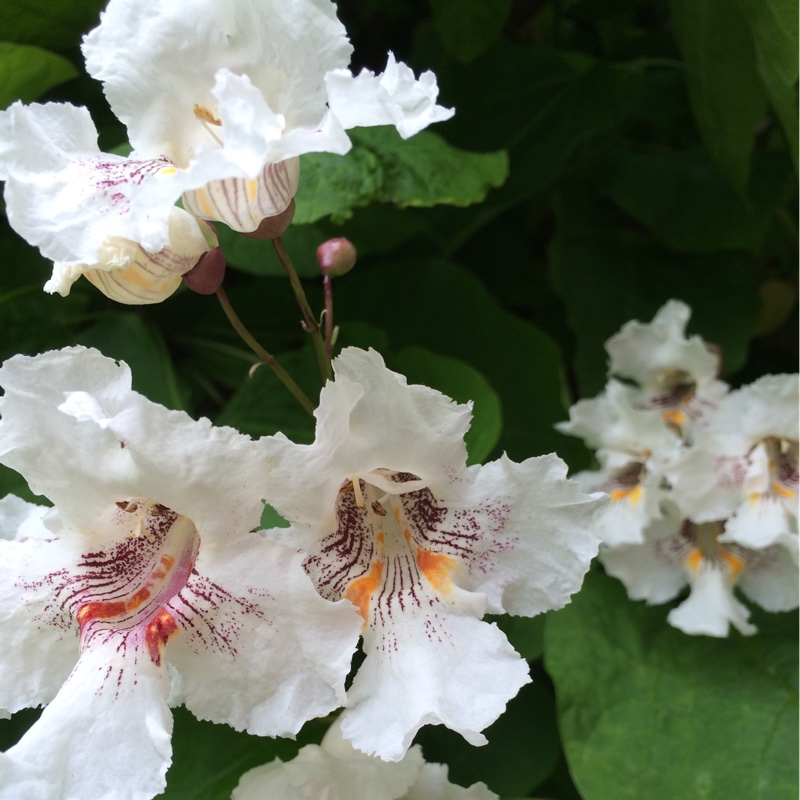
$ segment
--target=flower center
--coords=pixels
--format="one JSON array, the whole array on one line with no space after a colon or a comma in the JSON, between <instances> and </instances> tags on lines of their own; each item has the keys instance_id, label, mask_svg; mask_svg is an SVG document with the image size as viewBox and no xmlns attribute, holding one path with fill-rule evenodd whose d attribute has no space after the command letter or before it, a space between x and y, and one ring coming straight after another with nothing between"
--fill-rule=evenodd
<instances>
[{"instance_id":1,"label":"flower center","mask_svg":"<svg viewBox=\"0 0 800 800\"><path fill-rule=\"evenodd\" d=\"M129 531L129 536L112 549L84 554L66 588L68 595L64 603L73 613L80 627L81 647L86 646L93 636L122 634L126 642L133 636L134 643L145 645L153 661L159 665L164 644L180 629L166 606L185 586L193 568L199 546L199 537L193 522L149 498L117 502L116 521Z\"/></svg>"},{"instance_id":2,"label":"flower center","mask_svg":"<svg viewBox=\"0 0 800 800\"><path fill-rule=\"evenodd\" d=\"M743 549L735 545L722 546L717 539L724 531L724 523L719 521L696 524L687 520L683 524L680 534L688 551L683 561L693 574L697 574L704 565L725 569L731 581L735 580L746 566Z\"/></svg>"},{"instance_id":3,"label":"flower center","mask_svg":"<svg viewBox=\"0 0 800 800\"><path fill-rule=\"evenodd\" d=\"M658 377L656 383L656 392L650 400L650 406L659 409L662 417L667 423L679 427L686 421L686 407L690 404L696 393L697 385L688 372L680 369L669 369L663 371Z\"/></svg>"},{"instance_id":4,"label":"flower center","mask_svg":"<svg viewBox=\"0 0 800 800\"><path fill-rule=\"evenodd\" d=\"M798 490L798 442L789 438L777 437L768 437L764 442L767 452L770 476L770 488L776 494L788 499L796 497Z\"/></svg>"},{"instance_id":5,"label":"flower center","mask_svg":"<svg viewBox=\"0 0 800 800\"><path fill-rule=\"evenodd\" d=\"M436 592L446 595L452 590L452 573L458 562L456 532L437 533L437 528L447 511L440 506L423 480L412 474L380 469L365 475L350 477L340 488L335 507L337 530L323 541L320 552L308 558L304 565L323 596L333 599L345 597L355 604L365 621L376 604L387 614L395 601L403 608L406 603L420 604L423 598L422 583L427 584Z\"/></svg>"}]
</instances>

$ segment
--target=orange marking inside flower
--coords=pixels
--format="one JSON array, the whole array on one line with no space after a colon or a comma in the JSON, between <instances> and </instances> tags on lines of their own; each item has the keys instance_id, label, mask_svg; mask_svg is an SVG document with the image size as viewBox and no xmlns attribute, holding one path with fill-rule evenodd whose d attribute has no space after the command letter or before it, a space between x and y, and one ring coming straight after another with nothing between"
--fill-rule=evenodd
<instances>
[{"instance_id":1,"label":"orange marking inside flower","mask_svg":"<svg viewBox=\"0 0 800 800\"><path fill-rule=\"evenodd\" d=\"M418 566L434 589L444 594L448 594L453 586L450 573L455 563L454 559L448 556L420 548L416 553L416 559Z\"/></svg>"},{"instance_id":2,"label":"orange marking inside flower","mask_svg":"<svg viewBox=\"0 0 800 800\"><path fill-rule=\"evenodd\" d=\"M110 602L91 602L83 605L76 614L76 619L81 629L88 623L94 620L101 619L110 619L122 615L128 610L124 601L112 601Z\"/></svg>"},{"instance_id":3,"label":"orange marking inside flower","mask_svg":"<svg viewBox=\"0 0 800 800\"><path fill-rule=\"evenodd\" d=\"M258 185L256 180L247 180L247 193L250 201L254 200L257 194Z\"/></svg>"},{"instance_id":4,"label":"orange marking inside flower","mask_svg":"<svg viewBox=\"0 0 800 800\"><path fill-rule=\"evenodd\" d=\"M366 621L370 602L373 594L381 581L383 570L383 561L375 560L372 564L369 573L352 581L344 592L344 597L354 604L357 608L362 618Z\"/></svg>"},{"instance_id":5,"label":"orange marking inside flower","mask_svg":"<svg viewBox=\"0 0 800 800\"><path fill-rule=\"evenodd\" d=\"M408 543L411 543L411 534L408 528L405 528L403 532L404 537Z\"/></svg>"},{"instance_id":6,"label":"orange marking inside flower","mask_svg":"<svg viewBox=\"0 0 800 800\"><path fill-rule=\"evenodd\" d=\"M130 611L134 610L140 606L150 598L151 594L149 588L143 587L137 591L129 601L125 605L125 610Z\"/></svg>"},{"instance_id":7,"label":"orange marking inside flower","mask_svg":"<svg viewBox=\"0 0 800 800\"><path fill-rule=\"evenodd\" d=\"M210 217L214 218L214 210L210 202L208 194L205 188L200 188L195 190L194 198L198 203L203 213Z\"/></svg>"},{"instance_id":8,"label":"orange marking inside flower","mask_svg":"<svg viewBox=\"0 0 800 800\"><path fill-rule=\"evenodd\" d=\"M697 575L703 560L703 557L699 549L694 549L685 559L687 566Z\"/></svg>"},{"instance_id":9,"label":"orange marking inside flower","mask_svg":"<svg viewBox=\"0 0 800 800\"><path fill-rule=\"evenodd\" d=\"M150 622L145 630L145 642L151 659L156 666L160 665L163 648L170 639L179 632L179 628L173 617L166 609L162 609L159 613L157 617Z\"/></svg>"},{"instance_id":10,"label":"orange marking inside flower","mask_svg":"<svg viewBox=\"0 0 800 800\"><path fill-rule=\"evenodd\" d=\"M686 416L684 412L678 409L669 409L661 412L662 419L666 422L679 426L685 422Z\"/></svg>"},{"instance_id":11,"label":"orange marking inside flower","mask_svg":"<svg viewBox=\"0 0 800 800\"><path fill-rule=\"evenodd\" d=\"M611 502L617 502L621 500L625 500L631 504L636 505L641 501L644 491L641 486L636 486L630 489L625 489L613 491L610 494Z\"/></svg>"},{"instance_id":12,"label":"orange marking inside flower","mask_svg":"<svg viewBox=\"0 0 800 800\"><path fill-rule=\"evenodd\" d=\"M156 568L152 573L152 577L159 580L165 578L167 574L174 564L174 558L168 555L164 554L160 557L160 562L163 568Z\"/></svg>"},{"instance_id":13,"label":"orange marking inside flower","mask_svg":"<svg viewBox=\"0 0 800 800\"><path fill-rule=\"evenodd\" d=\"M796 493L777 482L772 482L771 486L774 492L788 499L794 498Z\"/></svg>"},{"instance_id":14,"label":"orange marking inside flower","mask_svg":"<svg viewBox=\"0 0 800 800\"><path fill-rule=\"evenodd\" d=\"M742 560L728 552L729 551L722 550L721 555L723 559L728 566L731 578L734 579L743 571L745 565Z\"/></svg>"}]
</instances>

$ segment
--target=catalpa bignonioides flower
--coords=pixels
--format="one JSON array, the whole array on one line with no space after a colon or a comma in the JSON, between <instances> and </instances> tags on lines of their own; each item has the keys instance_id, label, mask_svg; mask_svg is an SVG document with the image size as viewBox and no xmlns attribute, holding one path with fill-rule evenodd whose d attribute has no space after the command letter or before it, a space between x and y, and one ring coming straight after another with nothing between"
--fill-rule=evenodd
<instances>
[{"instance_id":1,"label":"catalpa bignonioides flower","mask_svg":"<svg viewBox=\"0 0 800 800\"><path fill-rule=\"evenodd\" d=\"M0 635L0 708L12 712L23 707L47 704L40 718L14 747L0 755L0 799L34 798L45 800L144 799L163 791L171 752L169 703L184 703L196 716L262 735L293 736L309 718L330 712L344 700L344 682L362 621L348 602L332 603L320 598L303 570L299 553L251 532L259 523L270 466L261 447L243 435L159 406L130 390L130 371L92 350L72 348L34 358L14 357L0 369L0 383L5 391L0 408L0 461L22 473L32 489L55 503L50 510L6 500L2 509Z\"/></svg>"},{"instance_id":2,"label":"catalpa bignonioides flower","mask_svg":"<svg viewBox=\"0 0 800 800\"><path fill-rule=\"evenodd\" d=\"M362 616L364 660L349 691L341 723L343 735L359 750L389 760L402 759L419 727L429 723L447 725L476 745L486 741L480 731L493 722L520 687L529 681L527 666L496 626L479 621L486 612L532 616L563 605L579 589L599 541L592 522L599 500L582 493L577 483L566 480L566 465L554 455L531 458L518 465L505 457L483 466L468 466L464 437L470 423L470 408L388 370L377 352L347 348L333 363L336 379L324 387L317 413L316 441L311 445L296 445L280 435L265 443L274 464L267 499L292 525L274 532L306 550L305 567L323 598L351 600Z\"/></svg>"},{"instance_id":3,"label":"catalpa bignonioides flower","mask_svg":"<svg viewBox=\"0 0 800 800\"><path fill-rule=\"evenodd\" d=\"M176 291L183 275L195 266L203 254L218 245L212 228L182 209L173 206L158 216L145 209L134 214L130 197L147 177L155 174L169 164L163 157L135 159L102 153L97 146L97 133L87 110L66 104L30 105L15 104L0 113L0 179L6 181L4 195L9 221L13 228L54 262L53 274L44 290L67 295L73 283L82 275L110 298L126 304L158 303Z\"/></svg>"},{"instance_id":4,"label":"catalpa bignonioides flower","mask_svg":"<svg viewBox=\"0 0 800 800\"><path fill-rule=\"evenodd\" d=\"M409 68L389 55L386 71L378 76L366 70L354 77L347 68L353 50L330 0L189 0L169 4L159 0L111 0L98 27L85 37L83 48L89 73L102 82L111 107L128 128L129 138L139 158L167 158L173 164L142 183L141 207L171 207L182 194L184 207L201 218L223 221L236 231L254 231L262 220L286 210L298 187L299 154L322 151L344 154L352 146L345 130L357 126L394 125L403 137L411 136L431 123L451 117L452 111L436 105L438 91L434 75L427 71L417 81Z\"/></svg>"}]
</instances>

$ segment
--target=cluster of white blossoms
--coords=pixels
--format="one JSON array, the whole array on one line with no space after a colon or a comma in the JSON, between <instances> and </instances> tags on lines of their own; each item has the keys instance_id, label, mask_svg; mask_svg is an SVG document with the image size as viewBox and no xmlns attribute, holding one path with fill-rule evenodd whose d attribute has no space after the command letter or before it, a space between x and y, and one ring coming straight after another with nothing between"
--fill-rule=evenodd
<instances>
[{"instance_id":1,"label":"cluster of white blossoms","mask_svg":"<svg viewBox=\"0 0 800 800\"><path fill-rule=\"evenodd\" d=\"M661 308L651 323L629 322L607 342L610 380L601 396L579 402L570 409L570 421L557 426L564 432L581 437L596 450L601 469L574 476L588 490L606 492L612 501L597 522L602 541L600 558L607 572L624 582L630 597L657 604L672 600L689 584L690 595L667 615L671 624L687 633L725 637L731 625L744 635L756 633L748 608L735 597L734 587L767 611L778 612L798 607L798 375L768 375L735 391L718 379L719 357L699 336L684 336L691 309L674 299Z\"/></svg>"},{"instance_id":2,"label":"cluster of white blossoms","mask_svg":"<svg viewBox=\"0 0 800 800\"><path fill-rule=\"evenodd\" d=\"M213 228L204 221L222 221L238 232L255 232L264 222L289 211L298 186L300 154L321 151L343 154L352 146L345 130L353 127L392 124L404 138L453 113L435 103L438 92L435 76L427 71L417 80L412 71L389 54L386 70L379 76L365 70L355 77L348 69L352 48L330 0L194 0L111 0L98 27L85 37L83 47L88 74L101 81L112 110L126 126L133 151L128 158L100 152L89 111L68 104L14 105L0 113L0 180L4 180L7 215L13 228L54 262L53 274L44 289L64 295L82 274L110 298L126 304L158 303L176 290L185 274L219 243Z\"/></svg>"},{"instance_id":3,"label":"cluster of white blossoms","mask_svg":"<svg viewBox=\"0 0 800 800\"><path fill-rule=\"evenodd\" d=\"M345 707L335 729L319 747L304 748L292 764L274 764L245 775L235 797L449 800L493 797L481 784L466 790L448 784L443 766L425 766L411 739L424 724L444 724L475 744L529 677L527 665L496 625L480 621L485 612L531 616L564 605L579 588L600 543L592 520L605 498L584 493L555 455L469 466L464 440L472 411L426 386L409 385L374 352L347 348L333 362L335 377L322 390L313 445L296 445L281 435L258 440L164 408L132 391L129 369L91 349L68 348L34 357L16 356L0 367L0 462L18 471L52 506L33 505L11 496L0 502L0 713L45 704L41 717L16 745L0 755L0 798L52 800L150 799L163 790L171 753L171 706L184 703L196 716L260 735L293 737L307 720ZM289 528L258 530L265 501L292 523ZM365 657L346 691L345 683L360 636Z\"/></svg>"}]
</instances>

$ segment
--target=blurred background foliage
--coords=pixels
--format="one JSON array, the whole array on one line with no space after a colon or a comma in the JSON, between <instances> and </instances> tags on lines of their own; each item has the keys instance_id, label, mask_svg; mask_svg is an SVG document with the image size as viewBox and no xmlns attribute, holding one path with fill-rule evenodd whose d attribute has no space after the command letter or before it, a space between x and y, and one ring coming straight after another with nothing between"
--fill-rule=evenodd
<instances>
[{"instance_id":1,"label":"blurred background foliage","mask_svg":"<svg viewBox=\"0 0 800 800\"><path fill-rule=\"evenodd\" d=\"M463 401L475 400L475 424L468 443L472 462L507 453L516 460L555 450L576 470L591 463L583 444L552 429L577 398L597 394L606 380L604 341L629 319L649 320L666 299L681 298L695 310L689 328L720 347L724 379L736 386L769 372L797 372L797 3L784 0L340 0L339 11L356 49L352 68L384 69L387 49L416 69L436 71L442 105L456 107L456 117L404 143L387 129L356 130L351 154L304 156L296 220L284 238L316 309L323 305L314 250L326 237L347 235L359 249L359 264L333 286L340 343L379 348L390 367ZM489 732L489 746L476 750L443 728L424 728L419 737L428 759L448 762L452 779L465 785L481 779L503 797L602 800L621 798L797 798L797 615L756 615L761 633L723 641L688 637L666 626L664 609L628 602L621 587L596 570L572 605L541 620L497 620L531 665L533 679ZM0 358L81 343L131 364L136 388L154 400L260 436L280 429L299 442L313 439L312 422L266 369L247 375L254 358L228 326L214 299L183 291L158 307L128 308L113 305L83 281L65 298L41 293L51 266L13 233L3 216L0 226ZM95 0L2 0L0 21L0 108L14 101L66 101L90 107L106 151L125 145L125 130L107 108L100 86L84 73L80 36L95 25L103 3ZM313 397L320 380L287 283L272 248L222 231L229 297L246 324ZM195 719L179 708L175 723L175 755L166 798L226 798L244 770L320 738L326 725L310 722L297 742L263 740ZM32 710L0 723L0 747L10 746L37 714ZM0 489L31 497L20 478L5 469Z\"/></svg>"}]
</instances>

